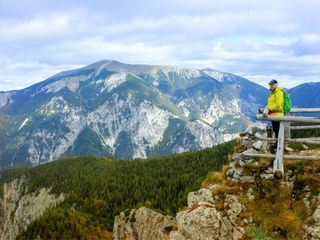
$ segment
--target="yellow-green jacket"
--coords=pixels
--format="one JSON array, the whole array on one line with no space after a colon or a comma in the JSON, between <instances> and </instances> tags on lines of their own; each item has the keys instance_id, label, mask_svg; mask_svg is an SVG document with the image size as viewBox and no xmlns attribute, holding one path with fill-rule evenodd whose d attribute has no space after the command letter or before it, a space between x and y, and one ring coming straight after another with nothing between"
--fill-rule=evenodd
<instances>
[{"instance_id":1,"label":"yellow-green jacket","mask_svg":"<svg viewBox=\"0 0 320 240\"><path fill-rule=\"evenodd\" d=\"M284 116L283 108L284 102L284 98L283 87L278 86L274 91L275 92L271 92L268 99L268 105L269 115L276 116Z\"/></svg>"}]
</instances>

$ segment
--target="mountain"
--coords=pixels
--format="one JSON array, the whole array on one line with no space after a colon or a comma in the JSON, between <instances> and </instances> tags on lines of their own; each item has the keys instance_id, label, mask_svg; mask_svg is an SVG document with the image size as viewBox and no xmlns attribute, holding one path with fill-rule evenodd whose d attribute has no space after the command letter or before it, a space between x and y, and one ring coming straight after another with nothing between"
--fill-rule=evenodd
<instances>
[{"instance_id":1,"label":"mountain","mask_svg":"<svg viewBox=\"0 0 320 240\"><path fill-rule=\"evenodd\" d=\"M293 105L298 106L304 108L319 108L320 106L320 82L313 82L311 83L305 83L293 88L289 90L291 92Z\"/></svg>"},{"instance_id":2,"label":"mountain","mask_svg":"<svg viewBox=\"0 0 320 240\"><path fill-rule=\"evenodd\" d=\"M258 108L266 102L268 90L242 77L209 69L202 70L168 66L131 65L109 60L104 60L76 70L62 72L44 81L22 90L0 93L0 168L20 166L34 166L57 159L62 156L80 155L105 156L120 159L143 158L205 148L229 140L253 120Z\"/></svg>"}]
</instances>

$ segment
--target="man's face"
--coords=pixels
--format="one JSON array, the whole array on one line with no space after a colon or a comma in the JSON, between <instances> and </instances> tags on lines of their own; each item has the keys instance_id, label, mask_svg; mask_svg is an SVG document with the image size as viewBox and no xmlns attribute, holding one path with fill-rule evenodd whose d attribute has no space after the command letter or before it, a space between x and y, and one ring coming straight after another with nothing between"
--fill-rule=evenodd
<instances>
[{"instance_id":1,"label":"man's face","mask_svg":"<svg viewBox=\"0 0 320 240\"><path fill-rule=\"evenodd\" d=\"M276 89L277 85L278 84L269 84L271 90L272 90Z\"/></svg>"}]
</instances>

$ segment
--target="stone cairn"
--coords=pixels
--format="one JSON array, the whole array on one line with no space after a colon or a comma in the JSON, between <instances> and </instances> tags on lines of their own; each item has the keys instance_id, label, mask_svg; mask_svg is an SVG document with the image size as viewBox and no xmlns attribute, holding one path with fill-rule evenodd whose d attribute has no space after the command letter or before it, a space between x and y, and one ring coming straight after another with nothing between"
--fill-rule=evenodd
<instances>
[{"instance_id":1,"label":"stone cairn","mask_svg":"<svg viewBox=\"0 0 320 240\"><path fill-rule=\"evenodd\" d=\"M258 123L254 123L248 127L244 133L241 133L240 144L246 149L241 153L235 153L232 158L229 169L226 174L228 180L233 181L237 181L250 183L254 183L257 177L259 177L262 179L274 179L273 173L272 162L270 159L270 165L262 172L256 173L245 171L244 167L249 164L257 168L259 167L259 163L256 159L243 156L243 153L250 153L267 152L269 148L268 142L261 139L267 138L267 133L268 129L266 124Z\"/></svg>"}]
</instances>

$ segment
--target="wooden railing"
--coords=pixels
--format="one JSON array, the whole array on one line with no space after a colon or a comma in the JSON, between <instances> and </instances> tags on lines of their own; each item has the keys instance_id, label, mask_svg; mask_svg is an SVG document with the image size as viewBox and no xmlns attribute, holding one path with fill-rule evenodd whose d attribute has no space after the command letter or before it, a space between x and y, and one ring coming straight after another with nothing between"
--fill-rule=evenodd
<instances>
[{"instance_id":1,"label":"wooden railing","mask_svg":"<svg viewBox=\"0 0 320 240\"><path fill-rule=\"evenodd\" d=\"M320 160L320 156L310 156L288 155L284 154L284 142L302 143L311 144L316 144L320 145L320 138L314 138L292 139L291 136L291 130L312 129L316 129L320 128L320 125L298 126L290 126L290 122L307 123L316 123L320 124L320 118L316 117L290 116L271 116L265 117L261 114L257 114L256 117L257 120L268 121L279 121L280 125L278 139L274 138L262 138L263 141L277 142L277 147L276 154L262 154L244 153L245 157L255 157L271 158L275 159L273 163L273 172L275 177L280 178L284 176L283 159L296 160ZM320 108L293 108L290 113L320 113Z\"/></svg>"}]
</instances>

